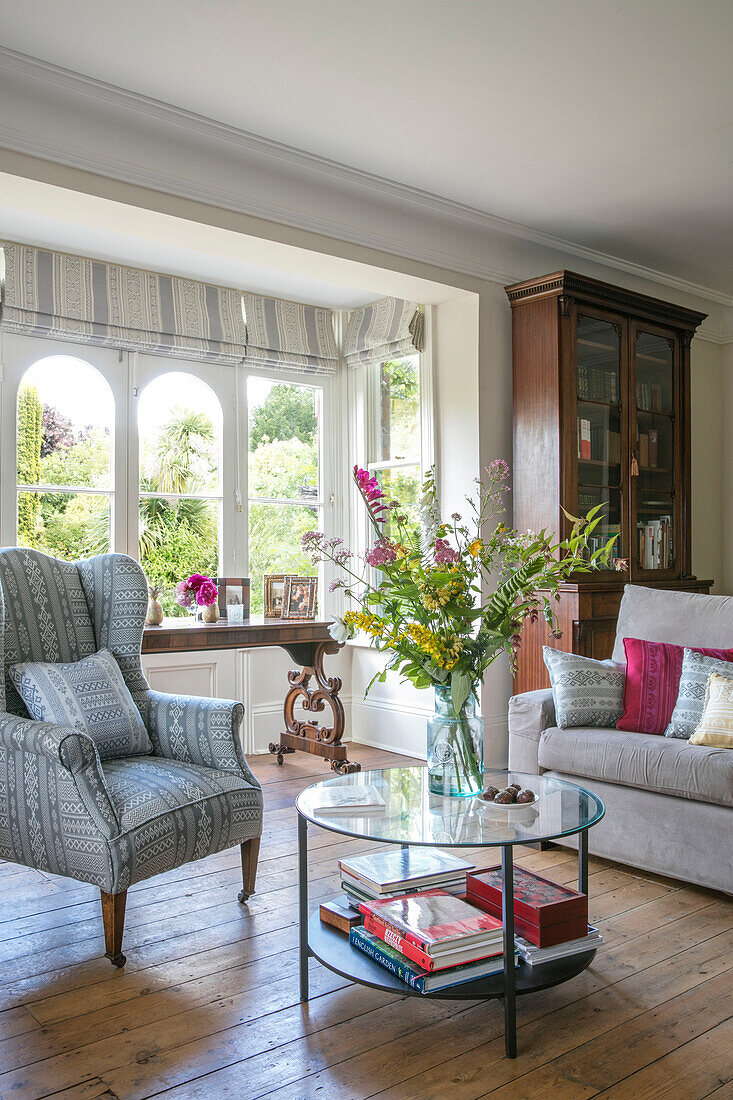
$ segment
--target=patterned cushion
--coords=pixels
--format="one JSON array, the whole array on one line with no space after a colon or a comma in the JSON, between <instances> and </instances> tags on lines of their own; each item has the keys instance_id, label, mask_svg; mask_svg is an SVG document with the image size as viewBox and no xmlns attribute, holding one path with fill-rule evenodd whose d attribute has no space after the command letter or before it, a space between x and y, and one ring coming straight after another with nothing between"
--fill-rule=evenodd
<instances>
[{"instance_id":1,"label":"patterned cushion","mask_svg":"<svg viewBox=\"0 0 733 1100\"><path fill-rule=\"evenodd\" d=\"M656 642L635 638L623 638L627 661L623 706L623 712L617 724L618 728L627 731L661 735L669 725L678 695L684 652L684 647L668 643ZM694 647L694 651L721 660L733 660L733 650L700 648Z\"/></svg>"},{"instance_id":2,"label":"patterned cushion","mask_svg":"<svg viewBox=\"0 0 733 1100\"><path fill-rule=\"evenodd\" d=\"M609 661L597 661L543 646L543 657L550 676L558 727L565 728L584 726L613 727L621 714L624 685L624 668Z\"/></svg>"},{"instance_id":3,"label":"patterned cushion","mask_svg":"<svg viewBox=\"0 0 733 1100\"><path fill-rule=\"evenodd\" d=\"M714 672L709 676L703 713L699 724L690 739L689 744L720 748L733 749L733 680Z\"/></svg>"},{"instance_id":4,"label":"patterned cushion","mask_svg":"<svg viewBox=\"0 0 733 1100\"><path fill-rule=\"evenodd\" d=\"M70 664L23 663L12 666L9 671L13 683L32 718L70 727L88 734L95 743L102 760L151 752L152 747L140 714L113 656L108 650L102 651Z\"/></svg>"},{"instance_id":5,"label":"patterned cushion","mask_svg":"<svg viewBox=\"0 0 733 1100\"><path fill-rule=\"evenodd\" d=\"M727 679L733 679L733 661L729 658L722 661L685 647L677 700L670 722L665 731L666 737L690 738L700 722L705 705L708 682L711 673L716 673Z\"/></svg>"}]
</instances>

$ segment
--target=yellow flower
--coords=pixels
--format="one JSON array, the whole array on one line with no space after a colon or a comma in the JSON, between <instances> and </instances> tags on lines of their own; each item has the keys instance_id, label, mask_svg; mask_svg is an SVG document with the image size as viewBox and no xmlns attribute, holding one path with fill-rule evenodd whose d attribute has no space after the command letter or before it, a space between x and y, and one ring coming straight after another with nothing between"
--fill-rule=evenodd
<instances>
[{"instance_id":1,"label":"yellow flower","mask_svg":"<svg viewBox=\"0 0 733 1100\"><path fill-rule=\"evenodd\" d=\"M468 551L470 555L474 557L474 558L478 556L482 548L483 544L481 538L477 538L472 541L468 547Z\"/></svg>"}]
</instances>

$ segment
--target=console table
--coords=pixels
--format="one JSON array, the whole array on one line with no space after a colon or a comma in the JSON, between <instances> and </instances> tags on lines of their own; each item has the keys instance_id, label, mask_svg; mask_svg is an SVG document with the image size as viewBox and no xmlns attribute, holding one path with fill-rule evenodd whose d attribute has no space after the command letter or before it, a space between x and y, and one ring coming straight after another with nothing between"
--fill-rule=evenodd
<instances>
[{"instance_id":1,"label":"console table","mask_svg":"<svg viewBox=\"0 0 733 1100\"><path fill-rule=\"evenodd\" d=\"M359 763L348 762L346 745L341 744L345 726L343 705L339 697L341 678L325 676L323 665L325 655L334 654L343 647L332 639L328 631L330 621L268 619L254 617L242 624L231 624L226 619L210 625L190 618L167 619L159 626L145 626L142 649L143 655L181 653L213 649L246 649L276 647L283 648L300 668L288 672L288 686L283 705L284 727L279 743L268 746L281 766L285 754L301 750L324 758L339 775L361 770ZM314 716L323 712L327 706L330 711L332 725L322 725ZM302 721L294 715L297 704L310 716Z\"/></svg>"}]
</instances>

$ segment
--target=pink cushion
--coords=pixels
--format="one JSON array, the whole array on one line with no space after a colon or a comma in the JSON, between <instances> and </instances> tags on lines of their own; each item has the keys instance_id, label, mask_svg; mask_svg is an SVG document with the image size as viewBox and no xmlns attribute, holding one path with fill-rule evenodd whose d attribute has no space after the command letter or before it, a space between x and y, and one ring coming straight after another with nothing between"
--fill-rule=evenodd
<instances>
[{"instance_id":1,"label":"pink cushion","mask_svg":"<svg viewBox=\"0 0 733 1100\"><path fill-rule=\"evenodd\" d=\"M684 652L684 647L668 643L656 642L632 638L623 638L627 662L622 714L617 723L617 729L650 734L663 734L670 720L677 699ZM729 662L733 661L733 649L695 648L695 652Z\"/></svg>"}]
</instances>

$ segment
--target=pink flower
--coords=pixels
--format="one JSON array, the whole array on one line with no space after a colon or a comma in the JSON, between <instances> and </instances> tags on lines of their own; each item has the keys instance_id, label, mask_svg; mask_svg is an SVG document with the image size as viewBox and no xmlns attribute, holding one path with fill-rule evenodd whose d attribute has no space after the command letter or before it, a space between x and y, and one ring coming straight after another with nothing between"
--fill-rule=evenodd
<instances>
[{"instance_id":1,"label":"pink flower","mask_svg":"<svg viewBox=\"0 0 733 1100\"><path fill-rule=\"evenodd\" d=\"M189 581L180 581L176 587L176 601L181 607L189 608L195 596L194 590L190 585Z\"/></svg>"},{"instance_id":2,"label":"pink flower","mask_svg":"<svg viewBox=\"0 0 733 1100\"><path fill-rule=\"evenodd\" d=\"M218 589L211 579L207 578L203 578L196 592L196 601L199 606L208 606L216 603L218 596Z\"/></svg>"},{"instance_id":3,"label":"pink flower","mask_svg":"<svg viewBox=\"0 0 733 1100\"><path fill-rule=\"evenodd\" d=\"M439 538L435 540L435 560L436 564L455 564L459 562L460 556L457 551L452 549L446 540Z\"/></svg>"},{"instance_id":4,"label":"pink flower","mask_svg":"<svg viewBox=\"0 0 733 1100\"><path fill-rule=\"evenodd\" d=\"M377 567L394 562L397 558L397 554L396 550L390 543L381 538L376 544L374 548L365 555L365 559L368 565L372 567Z\"/></svg>"},{"instance_id":5,"label":"pink flower","mask_svg":"<svg viewBox=\"0 0 733 1100\"><path fill-rule=\"evenodd\" d=\"M354 466L354 474L358 489L364 498L368 505L373 505L385 495L380 488L376 476L370 475L367 470Z\"/></svg>"},{"instance_id":6,"label":"pink flower","mask_svg":"<svg viewBox=\"0 0 733 1100\"><path fill-rule=\"evenodd\" d=\"M204 582L210 581L210 578L197 573L190 576L187 583L196 593Z\"/></svg>"},{"instance_id":7,"label":"pink flower","mask_svg":"<svg viewBox=\"0 0 733 1100\"><path fill-rule=\"evenodd\" d=\"M498 479L505 479L509 477L510 472L509 467L505 460L501 459L496 459L487 467L487 471L490 477Z\"/></svg>"}]
</instances>

